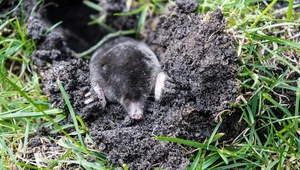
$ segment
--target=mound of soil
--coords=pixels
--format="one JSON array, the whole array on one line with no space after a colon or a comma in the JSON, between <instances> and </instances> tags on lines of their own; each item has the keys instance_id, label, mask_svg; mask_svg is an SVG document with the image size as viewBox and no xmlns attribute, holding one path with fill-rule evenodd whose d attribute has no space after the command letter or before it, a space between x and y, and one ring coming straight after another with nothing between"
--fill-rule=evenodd
<instances>
[{"instance_id":1,"label":"mound of soil","mask_svg":"<svg viewBox=\"0 0 300 170\"><path fill-rule=\"evenodd\" d=\"M92 12L79 1L46 1L46 2L57 6L46 5L36 12L36 16L27 17L27 27L28 33L37 43L37 49L32 56L43 78L43 91L49 96L49 100L54 107L65 108L64 101L57 85L57 78L61 81L68 94L75 111L82 117L89 129L89 133L97 144L100 151L108 155L108 160L114 165L127 164L130 169L151 169L155 168L178 169L186 169L190 163L188 159L191 155L192 148L183 149L177 144L157 141L153 136L168 136L199 141L203 141L210 136L216 124L215 120L219 113L225 110L231 109L229 102L234 102L238 92L236 77L237 67L234 41L231 36L224 32L225 26L225 19L220 9L208 15L193 14L198 7L195 0L185 1L176 1L178 5L171 8L171 12L160 17L157 22L154 18L147 21L144 40L148 43L160 59L164 70L172 79L175 85L173 93L167 93L160 102L155 102L150 97L146 108L143 120L139 121L131 120L121 106L117 103L109 103L107 107L102 111L99 100L85 106L84 101L84 95L90 90L88 61L76 58L76 51L82 51L104 36L108 32L99 27L89 27L82 35L81 31L86 27L81 27L86 19L87 15L70 15L60 18L66 12L81 10ZM127 12L126 1L117 2L108 0L101 3L107 17L107 24L116 29L127 29L135 25L138 21L138 17L119 17L120 22L114 22L113 12ZM219 131L225 133L227 138L237 133L236 125L238 117L233 115L225 115L224 122ZM44 35L49 26L60 19L73 22L65 22L55 31ZM27 5L33 7L36 1L27 1ZM69 3L74 4L66 10L66 7ZM74 36L78 41L74 44ZM28 7L27 14L31 11Z\"/></svg>"},{"instance_id":2,"label":"mound of soil","mask_svg":"<svg viewBox=\"0 0 300 170\"><path fill-rule=\"evenodd\" d=\"M126 163L133 169L152 169L156 167L171 169L186 169L189 164L188 157L190 152L185 151L175 144L160 142L152 138L155 136L169 136L200 141L202 141L210 136L216 124L214 120L218 113L229 108L229 102L233 102L237 93L237 83L235 79L237 71L235 48L232 38L228 34L224 33L225 23L222 11L218 10L207 16L203 16L183 13L169 14L162 16L154 29L149 32L147 42L154 47L155 51L160 58L165 70L175 83L175 87L176 93L170 94L166 94L165 98L159 103L150 103L145 112L145 117L142 121L136 122L126 122L120 115L127 115L123 110L107 109L96 121L91 122L90 129L91 135L98 141L101 151L108 153L110 161L114 164L120 163L121 164ZM228 133L233 128L223 127L223 132Z\"/></svg>"}]
</instances>

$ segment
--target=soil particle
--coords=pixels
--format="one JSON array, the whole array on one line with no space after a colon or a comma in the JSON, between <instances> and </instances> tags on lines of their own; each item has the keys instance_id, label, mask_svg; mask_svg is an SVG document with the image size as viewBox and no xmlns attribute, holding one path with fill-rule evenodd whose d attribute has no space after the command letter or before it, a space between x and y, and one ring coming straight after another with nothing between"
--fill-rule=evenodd
<instances>
[{"instance_id":1,"label":"soil particle","mask_svg":"<svg viewBox=\"0 0 300 170\"><path fill-rule=\"evenodd\" d=\"M181 10L186 13L190 13L195 11L197 10L199 6L199 2L196 0L176 0L176 4L180 10Z\"/></svg>"},{"instance_id":2,"label":"soil particle","mask_svg":"<svg viewBox=\"0 0 300 170\"><path fill-rule=\"evenodd\" d=\"M28 21L27 22L31 24L28 24L27 29L27 34L29 37L30 38L36 41L40 40L43 36L43 35L46 31L46 27L42 25L41 21L38 19L34 17L29 17Z\"/></svg>"}]
</instances>

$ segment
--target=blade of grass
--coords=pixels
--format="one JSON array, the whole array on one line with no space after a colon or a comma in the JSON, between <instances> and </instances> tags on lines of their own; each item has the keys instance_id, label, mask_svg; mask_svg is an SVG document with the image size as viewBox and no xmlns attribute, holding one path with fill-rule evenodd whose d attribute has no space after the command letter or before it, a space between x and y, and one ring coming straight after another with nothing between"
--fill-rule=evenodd
<instances>
[{"instance_id":1,"label":"blade of grass","mask_svg":"<svg viewBox=\"0 0 300 170\"><path fill-rule=\"evenodd\" d=\"M256 25L260 20L271 8L277 1L278 0L273 0L262 13L258 16L254 22L250 27L251 28L253 28L255 25L256 27Z\"/></svg>"},{"instance_id":2,"label":"blade of grass","mask_svg":"<svg viewBox=\"0 0 300 170\"><path fill-rule=\"evenodd\" d=\"M199 149L198 153L192 164L188 169L189 170L196 170L196 168L199 163L202 151L201 153L201 149Z\"/></svg>"},{"instance_id":3,"label":"blade of grass","mask_svg":"<svg viewBox=\"0 0 300 170\"><path fill-rule=\"evenodd\" d=\"M202 165L202 169L207 169L212 165L215 163L216 163L216 162L220 157L221 156L215 153L208 155L208 159L207 157L205 161Z\"/></svg>"},{"instance_id":4,"label":"blade of grass","mask_svg":"<svg viewBox=\"0 0 300 170\"><path fill-rule=\"evenodd\" d=\"M137 32L136 36L138 37L140 32L141 32L141 29L143 29L146 19L147 15L147 12L149 8L149 6L146 6L142 11L140 15L139 22L138 20Z\"/></svg>"},{"instance_id":5,"label":"blade of grass","mask_svg":"<svg viewBox=\"0 0 300 170\"><path fill-rule=\"evenodd\" d=\"M10 157L13 161L15 163L15 167L16 165L18 169L21 169L20 164L19 166L18 162L16 158L10 149L11 148L8 148L4 141L2 137L0 137L0 141L2 148L1 147L2 150L7 152L8 153Z\"/></svg>"},{"instance_id":6,"label":"blade of grass","mask_svg":"<svg viewBox=\"0 0 300 170\"><path fill-rule=\"evenodd\" d=\"M74 127L74 124L65 124L61 126L62 129L66 129L69 128ZM50 134L54 134L60 131L59 129L54 129L50 131ZM77 131L77 133L78 133L78 132Z\"/></svg>"},{"instance_id":7,"label":"blade of grass","mask_svg":"<svg viewBox=\"0 0 300 170\"><path fill-rule=\"evenodd\" d=\"M226 164L228 164L229 163L227 158L226 157L222 152L222 150L218 149L217 150L217 151L220 156L225 163Z\"/></svg>"},{"instance_id":8,"label":"blade of grass","mask_svg":"<svg viewBox=\"0 0 300 170\"><path fill-rule=\"evenodd\" d=\"M59 122L65 119L66 117L66 115L63 115L61 114L59 115L54 119L53 120L58 123ZM51 122L46 122L45 124L44 122L44 127L47 128L51 126L52 125L54 124Z\"/></svg>"},{"instance_id":9,"label":"blade of grass","mask_svg":"<svg viewBox=\"0 0 300 170\"><path fill-rule=\"evenodd\" d=\"M255 36L256 35L255 32L260 31L262 31L268 29L276 28L276 27L280 28L284 26L298 26L300 25L299 23L289 22L286 22L282 23L278 23L270 25L265 25L260 27L248 29L247 30L248 35L250 33L254 33L253 35Z\"/></svg>"},{"instance_id":10,"label":"blade of grass","mask_svg":"<svg viewBox=\"0 0 300 170\"><path fill-rule=\"evenodd\" d=\"M82 138L78 125L75 113L66 92L64 89L63 85L62 85L60 80L59 79L57 80L58 86L61 92L67 106L70 112L75 128L76 132L77 132L78 138L80 142L82 147L85 147L85 145Z\"/></svg>"},{"instance_id":11,"label":"blade of grass","mask_svg":"<svg viewBox=\"0 0 300 170\"><path fill-rule=\"evenodd\" d=\"M211 135L207 143L207 150L208 148L212 142L220 138L222 136L217 136L217 139L216 136L217 130L218 130L221 124L221 122L219 122L214 129L214 130Z\"/></svg>"},{"instance_id":12,"label":"blade of grass","mask_svg":"<svg viewBox=\"0 0 300 170\"><path fill-rule=\"evenodd\" d=\"M82 57L89 54L90 53L94 51L98 48L104 43L111 38L117 37L120 36L132 34L136 33L136 31L134 30L128 30L126 31L121 31L113 33L111 33L107 35L103 38L95 45L89 49L81 53L77 54L79 56L77 57Z\"/></svg>"},{"instance_id":13,"label":"blade of grass","mask_svg":"<svg viewBox=\"0 0 300 170\"><path fill-rule=\"evenodd\" d=\"M12 24L10 23L16 19L17 18L12 18L10 19L9 19L2 24L0 26L0 30L1 30L9 24Z\"/></svg>"},{"instance_id":14,"label":"blade of grass","mask_svg":"<svg viewBox=\"0 0 300 170\"><path fill-rule=\"evenodd\" d=\"M296 98L295 111L295 116L298 117L299 117L299 109L300 101L299 103L300 99L300 78L298 78L297 85L298 90L297 90L296 94ZM296 131L296 134L299 128L299 123L298 125L299 121L297 117L295 120L294 118L294 122ZM295 140L296 139L298 153L300 153L300 143L298 138L296 136Z\"/></svg>"},{"instance_id":15,"label":"blade of grass","mask_svg":"<svg viewBox=\"0 0 300 170\"><path fill-rule=\"evenodd\" d=\"M300 104L299 99L300 101L300 78L298 78L297 83L296 99L295 110L295 116L298 117L299 115L299 108ZM298 129L298 119L294 119L295 121L295 127L296 125L295 129Z\"/></svg>"},{"instance_id":16,"label":"blade of grass","mask_svg":"<svg viewBox=\"0 0 300 170\"><path fill-rule=\"evenodd\" d=\"M41 109L40 108L31 98L26 95L28 94L26 94L14 83L8 78L5 76L3 72L0 72L0 76L6 81L16 90L25 98L34 106L39 110L41 110L41 111L46 118L54 124L56 128L60 129L61 132L73 142L80 147L82 146L77 142L64 130L47 114ZM88 154L87 150L86 149L82 147L86 152Z\"/></svg>"},{"instance_id":17,"label":"blade of grass","mask_svg":"<svg viewBox=\"0 0 300 170\"><path fill-rule=\"evenodd\" d=\"M292 12L293 8L294 0L289 0L288 10L287 13L286 20L289 21L291 20Z\"/></svg>"},{"instance_id":18,"label":"blade of grass","mask_svg":"<svg viewBox=\"0 0 300 170\"><path fill-rule=\"evenodd\" d=\"M80 123L81 127L81 129L85 131L86 132L88 132L87 128L84 123L80 116L76 116L77 121Z\"/></svg>"},{"instance_id":19,"label":"blade of grass","mask_svg":"<svg viewBox=\"0 0 300 170\"><path fill-rule=\"evenodd\" d=\"M19 1L17 5L10 11L4 14L0 15L0 18L3 18L9 15L15 11L15 10L19 8L22 3L22 0L17 0Z\"/></svg>"},{"instance_id":20,"label":"blade of grass","mask_svg":"<svg viewBox=\"0 0 300 170\"><path fill-rule=\"evenodd\" d=\"M26 153L28 141L29 132L30 126L31 124L30 119L27 119L26 127L24 137L24 143L23 141L24 145L23 150L23 155L27 154Z\"/></svg>"},{"instance_id":21,"label":"blade of grass","mask_svg":"<svg viewBox=\"0 0 300 170\"><path fill-rule=\"evenodd\" d=\"M1 151L2 149L1 154L1 159L0 166L3 167L4 167L4 160L5 156L4 147L1 143ZM1 135L1 137L2 137L2 136Z\"/></svg>"},{"instance_id":22,"label":"blade of grass","mask_svg":"<svg viewBox=\"0 0 300 170\"><path fill-rule=\"evenodd\" d=\"M44 116L44 114L50 115L54 115L62 113L62 110L58 109L50 109L52 110L48 110L41 112L23 112L8 114L2 114L0 115L0 119L7 119L18 118L33 117L37 117Z\"/></svg>"},{"instance_id":23,"label":"blade of grass","mask_svg":"<svg viewBox=\"0 0 300 170\"><path fill-rule=\"evenodd\" d=\"M273 15L278 15L278 14L287 12L289 7L283 7L283 8L275 10L272 14ZM292 9L295 9L300 7L300 4L296 4L292 6Z\"/></svg>"},{"instance_id":24,"label":"blade of grass","mask_svg":"<svg viewBox=\"0 0 300 170\"><path fill-rule=\"evenodd\" d=\"M131 16L139 13L145 9L145 8L149 5L145 4L143 5L137 9L133 11L124 13L114 13L114 16Z\"/></svg>"},{"instance_id":25,"label":"blade of grass","mask_svg":"<svg viewBox=\"0 0 300 170\"><path fill-rule=\"evenodd\" d=\"M221 167L214 168L214 170L224 170L233 169L237 169L235 168L240 169L237 167L245 167L249 166L249 163L235 163L235 164L223 166Z\"/></svg>"},{"instance_id":26,"label":"blade of grass","mask_svg":"<svg viewBox=\"0 0 300 170\"><path fill-rule=\"evenodd\" d=\"M206 144L204 144L188 140L181 139L172 137L156 136L155 138L161 141L165 141L174 142L187 145L199 148L207 149L212 151L216 151L217 148L214 146L208 146L208 148Z\"/></svg>"},{"instance_id":27,"label":"blade of grass","mask_svg":"<svg viewBox=\"0 0 300 170\"><path fill-rule=\"evenodd\" d=\"M292 117L292 116L288 109L287 109L282 106L268 95L269 94L263 94L263 97L269 101L280 109L290 117ZM289 123L291 123L290 121Z\"/></svg>"},{"instance_id":28,"label":"blade of grass","mask_svg":"<svg viewBox=\"0 0 300 170\"><path fill-rule=\"evenodd\" d=\"M259 34L254 34L258 37L262 38L271 42L275 42L279 43L283 45L287 45L300 49L300 43L291 41L289 40L284 39L272 36L270 36Z\"/></svg>"},{"instance_id":29,"label":"blade of grass","mask_svg":"<svg viewBox=\"0 0 300 170\"><path fill-rule=\"evenodd\" d=\"M87 6L97 11L102 12L102 8L100 7L101 6L91 1L85 0L82 2Z\"/></svg>"},{"instance_id":30,"label":"blade of grass","mask_svg":"<svg viewBox=\"0 0 300 170\"><path fill-rule=\"evenodd\" d=\"M46 32L42 35L44 36L51 32L57 27L63 23L63 21L60 21L58 22L50 27L50 28L46 30Z\"/></svg>"},{"instance_id":31,"label":"blade of grass","mask_svg":"<svg viewBox=\"0 0 300 170\"><path fill-rule=\"evenodd\" d=\"M281 61L287 65L299 74L300 74L300 72L298 68L294 66L289 62L285 59L277 54L276 53L265 46L258 42L258 44L259 44L265 49Z\"/></svg>"},{"instance_id":32,"label":"blade of grass","mask_svg":"<svg viewBox=\"0 0 300 170\"><path fill-rule=\"evenodd\" d=\"M37 8L44 0L39 0L34 6L31 11L30 16L33 16L35 11Z\"/></svg>"},{"instance_id":33,"label":"blade of grass","mask_svg":"<svg viewBox=\"0 0 300 170\"><path fill-rule=\"evenodd\" d=\"M100 165L95 163L89 162L85 160L78 160L80 161L72 160L74 161L70 160L60 160L59 163L63 163L74 164L80 165L86 168L88 167L91 168L98 170L105 170L103 169L105 168ZM44 161L47 162L47 160Z\"/></svg>"},{"instance_id":34,"label":"blade of grass","mask_svg":"<svg viewBox=\"0 0 300 170\"><path fill-rule=\"evenodd\" d=\"M34 166L24 163L19 163L20 166L25 167L21 169L23 169L26 168L31 170L32 169L42 170L41 169L41 168Z\"/></svg>"},{"instance_id":35,"label":"blade of grass","mask_svg":"<svg viewBox=\"0 0 300 170\"><path fill-rule=\"evenodd\" d=\"M275 165L278 164L279 160L280 159L275 159L277 160L272 161L272 163L271 163L267 166L266 170L272 170Z\"/></svg>"},{"instance_id":36,"label":"blade of grass","mask_svg":"<svg viewBox=\"0 0 300 170\"><path fill-rule=\"evenodd\" d=\"M93 21L89 22L88 25L98 24L102 27L108 31L112 33L112 32L116 32L117 31L113 28L109 26L105 23L104 22L106 16L104 15L101 16L97 18L96 17L92 15L91 18Z\"/></svg>"}]
</instances>

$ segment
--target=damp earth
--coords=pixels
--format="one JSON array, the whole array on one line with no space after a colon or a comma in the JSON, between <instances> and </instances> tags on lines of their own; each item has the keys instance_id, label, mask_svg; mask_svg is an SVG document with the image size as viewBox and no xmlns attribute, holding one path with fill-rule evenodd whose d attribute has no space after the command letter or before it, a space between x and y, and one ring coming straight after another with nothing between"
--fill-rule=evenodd
<instances>
[{"instance_id":1,"label":"damp earth","mask_svg":"<svg viewBox=\"0 0 300 170\"><path fill-rule=\"evenodd\" d=\"M226 21L220 9L208 14L196 14L198 5L195 0L184 1L178 0L176 5L169 6L169 12L161 16L148 18L139 40L146 42L157 55L163 67L164 72L171 78L175 85L173 93L166 93L159 102L155 102L153 97L149 97L144 113L144 118L138 122L130 119L125 110L118 103L110 102L105 109L101 108L100 102L96 100L89 104L85 104L85 94L91 89L89 78L89 60L77 57L77 53L86 50L102 39L109 32L103 28L95 25L91 26L86 25L90 20L89 15L93 14L97 15L97 11L90 9L79 0L48 0L31 14L32 10L37 1L24 1L24 6L28 35L36 41L37 49L31 56L37 69L42 77L42 90L48 97L52 107L67 109L63 98L57 84L57 80L61 81L76 113L82 118L88 129L90 135L96 143L97 149L102 153L107 154L109 162L113 165L127 164L130 169L152 169L156 168L175 169L186 169L191 163L189 159L192 155L195 148L191 148L174 143L158 141L154 136L166 136L202 142L211 135L217 123L222 120L223 122L218 132L226 134L220 140L230 140L240 131L239 114L235 112L231 105L239 94L238 83L236 78L238 69L235 48L235 42L231 35L225 32ZM117 12L128 12L125 0L117 1L104 0L100 3L106 15L106 23L116 30L134 29L138 22L138 16L120 17L112 15ZM51 26L60 21L64 21L61 25L50 33L44 34ZM6 9L14 6L6 3ZM17 10L13 15L19 15ZM225 109L232 113L223 112Z\"/></svg>"}]
</instances>

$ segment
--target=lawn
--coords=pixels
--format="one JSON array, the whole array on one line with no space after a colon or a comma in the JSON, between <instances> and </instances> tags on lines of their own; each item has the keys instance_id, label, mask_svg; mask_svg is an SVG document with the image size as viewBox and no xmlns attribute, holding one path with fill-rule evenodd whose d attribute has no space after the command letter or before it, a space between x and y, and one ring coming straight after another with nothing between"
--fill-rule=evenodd
<instances>
[{"instance_id":1,"label":"lawn","mask_svg":"<svg viewBox=\"0 0 300 170\"><path fill-rule=\"evenodd\" d=\"M239 70L238 77L240 93L232 104L232 109L240 113L240 123L247 125L231 142L223 142L222 137L227 134L219 133L218 129L223 124L220 120L209 138L202 142L193 141L163 136L156 136L158 140L178 143L184 146L188 145L196 149L191 159L190 169L300 169L299 109L300 87L300 6L299 1L293 0L286 1L236 0L198 0L200 5L196 13L200 15L209 13L219 8L223 11L227 22L226 32L235 39ZM71 103L62 84L58 80L58 87L64 98L67 110L52 108L46 96L41 93L41 77L29 56L37 49L36 42L27 36L25 18L24 14L19 17L11 17L11 13L18 8L24 8L23 2L19 1L14 8L0 15L0 121L1 130L0 145L1 156L0 167L7 169L57 169L81 167L87 169L113 169L106 160L106 156L96 150L95 143L89 135L83 121L74 111ZM130 34L142 31L150 9L153 15L162 15L166 1L152 0L132 0L132 3L140 4L139 8L128 13L116 15L139 15L139 22L135 30L124 31L120 34ZM40 158L40 154L32 150L35 139L41 137L37 134L43 128L52 128L43 140L46 147L44 154L47 160ZM101 17L92 20L111 31L115 31L104 23ZM84 1L86 5L96 10L101 10L94 2ZM101 45L105 39L119 35L119 32L110 34L96 45ZM64 124L62 123L70 112L72 123ZM96 48L92 48L77 55L83 57ZM59 150L51 151L51 143L57 144ZM128 165L121 165L126 170ZM49 33L55 26L48 29ZM37 1L38 5L43 1ZM57 134L55 138L51 134ZM0 0L0 4L5 2Z\"/></svg>"}]
</instances>

